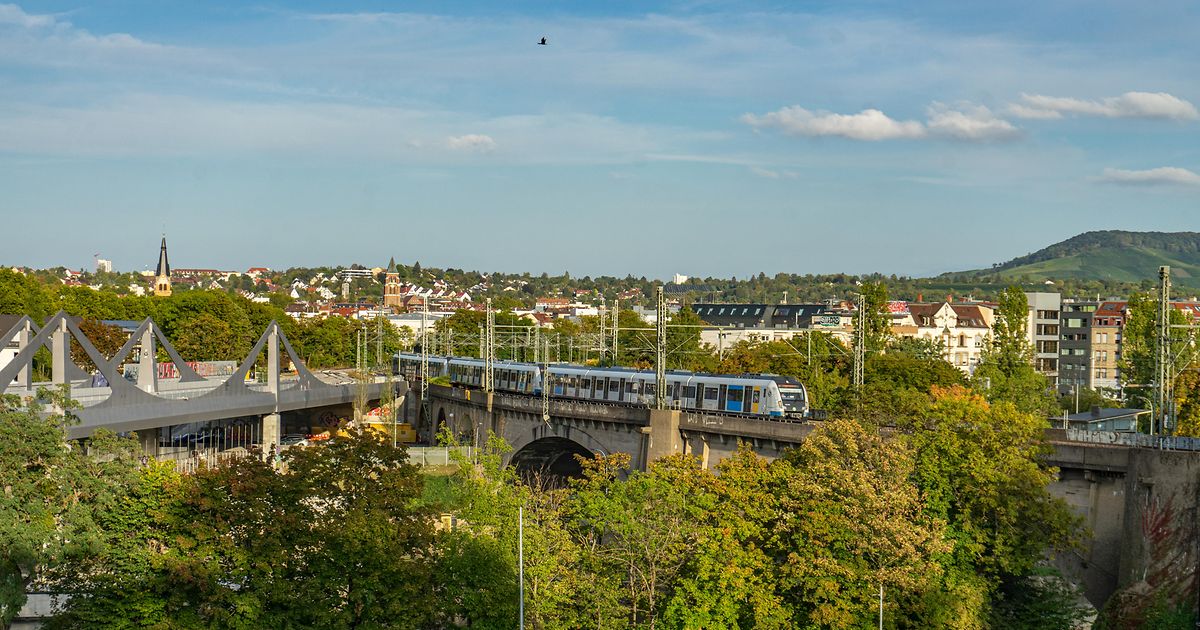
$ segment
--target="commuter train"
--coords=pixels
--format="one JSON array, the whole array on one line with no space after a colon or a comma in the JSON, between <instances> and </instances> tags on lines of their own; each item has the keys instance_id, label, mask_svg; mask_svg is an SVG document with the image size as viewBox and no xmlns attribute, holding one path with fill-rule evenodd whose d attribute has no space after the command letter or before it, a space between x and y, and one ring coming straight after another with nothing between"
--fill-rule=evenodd
<instances>
[{"instance_id":1,"label":"commuter train","mask_svg":"<svg viewBox=\"0 0 1200 630\"><path fill-rule=\"evenodd\" d=\"M509 361L493 361L493 386L496 391L541 395L547 385L551 397L612 403L648 406L655 403L656 377L653 371L624 368L604 368L562 364L540 364ZM670 371L665 378L668 407L695 410L721 411L761 416L802 418L810 415L807 392L803 385L794 379L773 375L723 375ZM429 356L428 371L430 377L448 376L451 383L468 387L483 387L484 360L473 358ZM420 377L421 354L399 353L396 358L397 372L409 380Z\"/></svg>"}]
</instances>

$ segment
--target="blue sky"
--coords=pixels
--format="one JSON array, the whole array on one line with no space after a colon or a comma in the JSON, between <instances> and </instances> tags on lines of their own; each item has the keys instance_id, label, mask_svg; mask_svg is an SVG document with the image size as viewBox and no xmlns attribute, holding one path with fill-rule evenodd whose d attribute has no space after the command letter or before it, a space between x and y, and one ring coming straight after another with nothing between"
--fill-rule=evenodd
<instances>
[{"instance_id":1,"label":"blue sky","mask_svg":"<svg viewBox=\"0 0 1200 630\"><path fill-rule=\"evenodd\" d=\"M297 2L285 4L116 0L92 5L63 2L0 3L0 215L5 225L0 264L88 267L95 252L127 271L154 265L159 234L166 230L175 266L237 268L405 261L469 269L668 277L672 272L729 277L758 273L878 272L916 275L987 266L1091 229L1200 230L1200 6L1193 2L1052 1L999 3L927 2Z\"/></svg>"}]
</instances>

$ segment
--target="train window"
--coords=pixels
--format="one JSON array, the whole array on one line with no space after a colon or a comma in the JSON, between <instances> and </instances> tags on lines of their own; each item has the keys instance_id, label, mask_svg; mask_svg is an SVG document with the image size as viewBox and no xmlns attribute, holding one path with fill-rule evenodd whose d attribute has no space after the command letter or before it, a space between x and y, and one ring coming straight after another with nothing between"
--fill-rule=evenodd
<instances>
[{"instance_id":1,"label":"train window","mask_svg":"<svg viewBox=\"0 0 1200 630\"><path fill-rule=\"evenodd\" d=\"M760 389L756 388L755 388L753 392L753 396L752 401L756 404L760 402Z\"/></svg>"},{"instance_id":2,"label":"train window","mask_svg":"<svg viewBox=\"0 0 1200 630\"><path fill-rule=\"evenodd\" d=\"M684 389L684 398L691 399L696 397L696 387L693 385L687 385Z\"/></svg>"},{"instance_id":3,"label":"train window","mask_svg":"<svg viewBox=\"0 0 1200 630\"><path fill-rule=\"evenodd\" d=\"M717 400L718 396L718 388L710 388L706 387L704 391L704 398L707 400Z\"/></svg>"},{"instance_id":4,"label":"train window","mask_svg":"<svg viewBox=\"0 0 1200 630\"><path fill-rule=\"evenodd\" d=\"M735 389L731 387L727 393L727 401L735 403L741 403L743 399L743 389Z\"/></svg>"},{"instance_id":5,"label":"train window","mask_svg":"<svg viewBox=\"0 0 1200 630\"><path fill-rule=\"evenodd\" d=\"M630 381L626 383L626 393L631 394L635 392L635 381Z\"/></svg>"},{"instance_id":6,"label":"train window","mask_svg":"<svg viewBox=\"0 0 1200 630\"><path fill-rule=\"evenodd\" d=\"M610 392L619 392L619 384L618 380L614 379L609 381L609 386L608 388Z\"/></svg>"}]
</instances>

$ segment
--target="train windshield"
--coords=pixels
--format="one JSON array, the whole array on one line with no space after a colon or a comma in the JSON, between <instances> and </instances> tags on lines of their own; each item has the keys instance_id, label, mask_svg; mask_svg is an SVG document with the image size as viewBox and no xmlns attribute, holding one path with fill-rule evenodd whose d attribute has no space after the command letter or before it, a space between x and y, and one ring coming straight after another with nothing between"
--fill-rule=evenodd
<instances>
[{"instance_id":1,"label":"train windshield","mask_svg":"<svg viewBox=\"0 0 1200 630\"><path fill-rule=\"evenodd\" d=\"M780 387L779 391L783 402L784 409L787 411L804 412L806 404L804 390L799 388L788 388Z\"/></svg>"}]
</instances>

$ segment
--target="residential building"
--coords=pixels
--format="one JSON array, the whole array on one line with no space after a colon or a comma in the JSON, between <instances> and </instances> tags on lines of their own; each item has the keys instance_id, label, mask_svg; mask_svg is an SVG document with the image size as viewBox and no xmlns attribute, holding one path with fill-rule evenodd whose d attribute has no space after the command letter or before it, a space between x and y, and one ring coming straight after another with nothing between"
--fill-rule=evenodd
<instances>
[{"instance_id":1,"label":"residential building","mask_svg":"<svg viewBox=\"0 0 1200 630\"><path fill-rule=\"evenodd\" d=\"M0 346L0 369L6 367L16 356L20 350L18 338L15 336L6 345ZM0 336L12 331L20 321L22 316L18 315L8 315L0 314Z\"/></svg>"},{"instance_id":2,"label":"residential building","mask_svg":"<svg viewBox=\"0 0 1200 630\"><path fill-rule=\"evenodd\" d=\"M1107 408L1093 407L1089 410L1065 416L1067 428L1079 430L1115 432L1137 432L1137 417L1142 414L1150 413L1146 410L1131 408Z\"/></svg>"},{"instance_id":3,"label":"residential building","mask_svg":"<svg viewBox=\"0 0 1200 630\"><path fill-rule=\"evenodd\" d=\"M1120 386L1119 362L1121 357L1122 332L1127 315L1127 302L1111 300L1100 302L1092 316L1092 327L1090 332L1091 380L1089 387L1111 396L1117 395Z\"/></svg>"},{"instance_id":4,"label":"residential building","mask_svg":"<svg viewBox=\"0 0 1200 630\"><path fill-rule=\"evenodd\" d=\"M572 302L566 298L544 297L536 298L534 310L537 312L546 312L555 309L561 309L569 307Z\"/></svg>"},{"instance_id":5,"label":"residential building","mask_svg":"<svg viewBox=\"0 0 1200 630\"><path fill-rule=\"evenodd\" d=\"M691 310L704 321L715 326L729 326L739 328L768 329L806 329L813 324L813 318L823 314L829 309L824 304L741 304L700 303L691 305Z\"/></svg>"},{"instance_id":6,"label":"residential building","mask_svg":"<svg viewBox=\"0 0 1200 630\"><path fill-rule=\"evenodd\" d=\"M712 327L701 329L700 340L720 351L740 341L760 342L786 340L815 329L822 330L848 343L852 337L854 315L847 311L835 311L823 304L737 304L703 303L690 306L694 313Z\"/></svg>"},{"instance_id":7,"label":"residential building","mask_svg":"<svg viewBox=\"0 0 1200 630\"><path fill-rule=\"evenodd\" d=\"M113 270L112 260L97 258L96 261L96 273L111 273Z\"/></svg>"},{"instance_id":8,"label":"residential building","mask_svg":"<svg viewBox=\"0 0 1200 630\"><path fill-rule=\"evenodd\" d=\"M898 336L927 340L939 346L942 350L944 359L968 375L972 374L979 363L991 337L991 330L994 314L993 308L983 304L940 302L930 303L889 304L889 312L892 316L892 332Z\"/></svg>"},{"instance_id":9,"label":"residential building","mask_svg":"<svg viewBox=\"0 0 1200 630\"><path fill-rule=\"evenodd\" d=\"M1034 366L1037 370L1049 378L1053 387L1057 387L1059 373L1060 345L1059 332L1060 326L1061 294L1044 292L1026 292L1028 306L1027 339L1033 349Z\"/></svg>"},{"instance_id":10,"label":"residential building","mask_svg":"<svg viewBox=\"0 0 1200 630\"><path fill-rule=\"evenodd\" d=\"M1057 389L1060 394L1069 394L1083 388L1094 389L1093 357L1100 358L1108 351L1093 350L1094 335L1093 326L1095 313L1101 303L1094 301L1078 301L1067 299L1061 301L1060 308L1058 381Z\"/></svg>"},{"instance_id":11,"label":"residential building","mask_svg":"<svg viewBox=\"0 0 1200 630\"><path fill-rule=\"evenodd\" d=\"M341 270L336 274L344 281L355 279L369 279L374 277L374 272L370 269L363 269L345 268Z\"/></svg>"}]
</instances>

